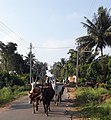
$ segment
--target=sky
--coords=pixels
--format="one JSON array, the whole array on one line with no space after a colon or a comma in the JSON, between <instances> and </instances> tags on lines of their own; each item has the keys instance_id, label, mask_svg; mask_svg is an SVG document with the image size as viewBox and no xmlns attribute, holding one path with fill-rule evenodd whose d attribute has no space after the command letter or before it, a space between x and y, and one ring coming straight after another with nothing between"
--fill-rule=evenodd
<instances>
[{"instance_id":1,"label":"sky","mask_svg":"<svg viewBox=\"0 0 111 120\"><path fill-rule=\"evenodd\" d=\"M56 62L60 61L61 57L62 58L68 59L68 54L69 49L76 49L76 45L77 46L75 41L77 38L86 34L86 29L82 26L81 22L85 22L84 16L88 17L91 21L95 12L96 14L98 9L101 5L102 6L109 9L111 6L111 1L109 0L0 0L0 40L4 43L10 42L17 43L18 47L17 48L18 53L24 55L22 56L27 56L30 50L30 43L32 43L32 53L35 54L36 59L37 59L42 62L46 62L50 65L52 65ZM110 54L111 48L107 48L104 52L105 53Z\"/></svg>"}]
</instances>

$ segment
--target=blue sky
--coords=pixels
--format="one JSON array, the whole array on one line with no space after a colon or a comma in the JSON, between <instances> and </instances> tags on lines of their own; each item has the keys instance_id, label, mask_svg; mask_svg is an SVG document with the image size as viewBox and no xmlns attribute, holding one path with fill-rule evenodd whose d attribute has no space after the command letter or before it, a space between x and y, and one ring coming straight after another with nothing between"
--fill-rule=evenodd
<instances>
[{"instance_id":1,"label":"blue sky","mask_svg":"<svg viewBox=\"0 0 111 120\"><path fill-rule=\"evenodd\" d=\"M68 58L68 54L67 53L70 48L72 48L76 49L75 39L81 36L86 34L86 29L82 26L81 22L85 22L84 16L85 16L92 20L93 14L98 12L97 11L98 7L103 6L108 8L108 10L111 6L111 4L110 0L0 0L0 40L5 43L8 42L14 42L18 44L18 51L19 53L24 55L25 57L29 50L29 46L31 42L33 47L32 51L36 56L36 58L40 61L49 63L49 65L51 65L55 62L60 61L61 58ZM110 53L110 49L105 50L105 53ZM8 29L10 27L11 31ZM58 48L63 48L61 49L56 49ZM6 26L2 25L5 24Z\"/></svg>"}]
</instances>

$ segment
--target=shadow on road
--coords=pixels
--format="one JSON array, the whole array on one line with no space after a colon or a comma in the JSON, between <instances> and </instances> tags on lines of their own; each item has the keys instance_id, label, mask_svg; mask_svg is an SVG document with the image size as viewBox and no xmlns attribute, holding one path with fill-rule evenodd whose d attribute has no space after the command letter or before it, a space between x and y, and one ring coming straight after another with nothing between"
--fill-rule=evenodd
<instances>
[{"instance_id":1,"label":"shadow on road","mask_svg":"<svg viewBox=\"0 0 111 120\"><path fill-rule=\"evenodd\" d=\"M14 104L9 108L13 110L18 109L28 109L33 108L31 107L33 106L28 103L25 103L21 104Z\"/></svg>"}]
</instances>

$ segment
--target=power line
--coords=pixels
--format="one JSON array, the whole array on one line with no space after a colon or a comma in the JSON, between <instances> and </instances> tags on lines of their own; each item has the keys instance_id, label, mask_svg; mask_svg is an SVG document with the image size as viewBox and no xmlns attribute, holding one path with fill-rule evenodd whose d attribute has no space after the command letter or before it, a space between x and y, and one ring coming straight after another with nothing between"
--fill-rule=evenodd
<instances>
[{"instance_id":1,"label":"power line","mask_svg":"<svg viewBox=\"0 0 111 120\"><path fill-rule=\"evenodd\" d=\"M9 37L15 40L15 39L18 40L22 40L20 41L18 41L22 46L21 42L22 41L23 42L24 42L22 37L15 32L1 21L0 20L0 24L2 31L0 32L5 32L3 33L8 34ZM23 44L26 45L26 43ZM26 39L25 41L27 42Z\"/></svg>"},{"instance_id":2,"label":"power line","mask_svg":"<svg viewBox=\"0 0 111 120\"><path fill-rule=\"evenodd\" d=\"M74 48L74 46L70 47L35 47L33 48L45 49L65 49L70 48Z\"/></svg>"},{"instance_id":3,"label":"power line","mask_svg":"<svg viewBox=\"0 0 111 120\"><path fill-rule=\"evenodd\" d=\"M92 0L92 1L89 8L87 15L87 16L91 16L89 15L91 14L93 9L96 2L96 0Z\"/></svg>"},{"instance_id":4,"label":"power line","mask_svg":"<svg viewBox=\"0 0 111 120\"><path fill-rule=\"evenodd\" d=\"M41 61L42 61L41 57L39 56L37 51L35 50L37 49L34 49L36 54L37 54L37 58L38 56Z\"/></svg>"},{"instance_id":5,"label":"power line","mask_svg":"<svg viewBox=\"0 0 111 120\"><path fill-rule=\"evenodd\" d=\"M22 40L22 38L16 33L6 25L1 21L0 20L0 24L4 29L5 27L5 31L6 30L10 33L12 33L20 39Z\"/></svg>"},{"instance_id":6,"label":"power line","mask_svg":"<svg viewBox=\"0 0 111 120\"><path fill-rule=\"evenodd\" d=\"M24 47L26 47L26 43L24 42L30 43L26 41L28 40L25 40L19 35L6 25L1 21L0 20L0 24L2 32L6 33L4 34L9 34L6 36L8 36L14 40L17 40L20 45ZM10 42L11 42L11 41L10 40ZM21 42L22 42L22 43L21 44Z\"/></svg>"}]
</instances>

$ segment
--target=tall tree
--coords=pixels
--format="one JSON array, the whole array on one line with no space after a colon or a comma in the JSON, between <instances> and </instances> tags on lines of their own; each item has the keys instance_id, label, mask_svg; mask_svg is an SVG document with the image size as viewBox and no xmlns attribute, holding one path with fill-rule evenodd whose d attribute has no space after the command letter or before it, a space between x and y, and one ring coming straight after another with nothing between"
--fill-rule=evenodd
<instances>
[{"instance_id":1,"label":"tall tree","mask_svg":"<svg viewBox=\"0 0 111 120\"><path fill-rule=\"evenodd\" d=\"M21 74L25 71L23 70L24 68L24 63L23 56L18 53L15 53L12 57L10 69L11 67L13 68L10 70L15 71L19 74Z\"/></svg>"},{"instance_id":2,"label":"tall tree","mask_svg":"<svg viewBox=\"0 0 111 120\"><path fill-rule=\"evenodd\" d=\"M77 58L77 51L73 50L75 49L70 49L68 53L69 54L70 54L68 62L68 71L69 75L75 75L76 74L76 70Z\"/></svg>"},{"instance_id":3,"label":"tall tree","mask_svg":"<svg viewBox=\"0 0 111 120\"><path fill-rule=\"evenodd\" d=\"M15 43L10 42L7 44L6 45L0 41L0 51L1 59L1 63L2 69L8 72L12 69L13 64L11 64L12 62L13 57L17 49L17 44Z\"/></svg>"},{"instance_id":4,"label":"tall tree","mask_svg":"<svg viewBox=\"0 0 111 120\"><path fill-rule=\"evenodd\" d=\"M99 51L101 52L101 56L103 56L103 49L107 46L111 47L111 21L110 10L105 9L107 8L99 7L97 15L96 13L94 13L94 17L92 21L90 20L86 17L85 16L86 22L87 23L82 22L83 25L86 29L87 27L87 35L77 38L77 43L79 43L79 47L78 48L82 50L95 49L95 51Z\"/></svg>"},{"instance_id":5,"label":"tall tree","mask_svg":"<svg viewBox=\"0 0 111 120\"><path fill-rule=\"evenodd\" d=\"M31 58L32 65L33 67L33 65L36 60L35 56L32 52L31 57L30 59L30 51L27 55L26 57L25 55L25 60L26 64L30 66L30 60Z\"/></svg>"},{"instance_id":6,"label":"tall tree","mask_svg":"<svg viewBox=\"0 0 111 120\"><path fill-rule=\"evenodd\" d=\"M48 66L46 62L44 63L37 60L36 60L34 64L32 69L33 71L33 75L34 75L36 80L41 80L45 79L46 71L47 69L48 71Z\"/></svg>"},{"instance_id":7,"label":"tall tree","mask_svg":"<svg viewBox=\"0 0 111 120\"><path fill-rule=\"evenodd\" d=\"M60 61L59 62L55 62L52 67L53 67L51 72L54 76L56 80L60 80L61 74L62 65Z\"/></svg>"}]
</instances>

